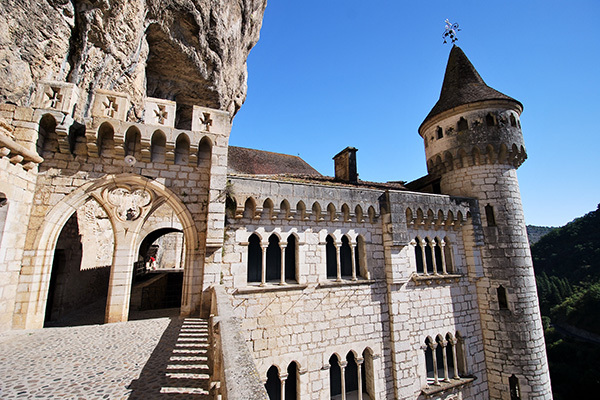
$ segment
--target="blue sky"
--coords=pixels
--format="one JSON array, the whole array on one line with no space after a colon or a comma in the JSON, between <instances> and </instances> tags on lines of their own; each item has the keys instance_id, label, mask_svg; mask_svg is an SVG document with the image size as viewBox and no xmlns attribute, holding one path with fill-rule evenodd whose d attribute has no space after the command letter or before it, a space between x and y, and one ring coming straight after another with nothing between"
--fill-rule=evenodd
<instances>
[{"instance_id":1,"label":"blue sky","mask_svg":"<svg viewBox=\"0 0 600 400\"><path fill-rule=\"evenodd\" d=\"M230 144L301 156L323 174L333 175L333 156L347 146L358 147L357 160L360 179L374 181L413 180L426 174L425 154L422 141L417 132L418 127L438 99L450 46L441 42L445 19L460 23L459 44L488 85L522 102L525 106L521 121L529 159L517 170L527 224L559 226L594 209L600 201L599 167L600 149L600 33L600 2L596 0L548 1L504 1L460 0L449 1L351 0L270 0L266 10L260 39L248 58L248 98L234 120Z\"/></svg>"}]
</instances>

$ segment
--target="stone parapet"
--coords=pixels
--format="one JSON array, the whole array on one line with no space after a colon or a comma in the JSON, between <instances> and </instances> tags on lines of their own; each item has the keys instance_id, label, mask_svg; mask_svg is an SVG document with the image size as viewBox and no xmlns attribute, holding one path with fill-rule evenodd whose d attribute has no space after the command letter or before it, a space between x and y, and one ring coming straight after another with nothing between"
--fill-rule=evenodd
<instances>
[{"instance_id":1,"label":"stone parapet","mask_svg":"<svg viewBox=\"0 0 600 400\"><path fill-rule=\"evenodd\" d=\"M240 319L236 317L228 295L223 287L218 285L210 288L211 296L211 313L209 326L211 343L210 354L210 361L211 383L220 382L220 385L214 384L216 395L220 395L223 400L265 400L269 398L264 386L261 381L253 357L249 350L242 332Z\"/></svg>"}]
</instances>

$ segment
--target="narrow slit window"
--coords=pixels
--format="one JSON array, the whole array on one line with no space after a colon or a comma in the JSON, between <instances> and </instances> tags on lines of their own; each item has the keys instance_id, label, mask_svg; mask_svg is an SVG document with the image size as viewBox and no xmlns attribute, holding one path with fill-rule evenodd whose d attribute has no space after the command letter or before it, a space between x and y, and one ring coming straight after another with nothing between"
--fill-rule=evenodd
<instances>
[{"instance_id":1,"label":"narrow slit window","mask_svg":"<svg viewBox=\"0 0 600 400\"><path fill-rule=\"evenodd\" d=\"M500 310L504 310L508 309L508 303L506 290L501 284L497 289L498 302Z\"/></svg>"},{"instance_id":2,"label":"narrow slit window","mask_svg":"<svg viewBox=\"0 0 600 400\"><path fill-rule=\"evenodd\" d=\"M494 209L489 203L485 207L485 213L488 227L494 227L496 226L496 222L495 218Z\"/></svg>"}]
</instances>

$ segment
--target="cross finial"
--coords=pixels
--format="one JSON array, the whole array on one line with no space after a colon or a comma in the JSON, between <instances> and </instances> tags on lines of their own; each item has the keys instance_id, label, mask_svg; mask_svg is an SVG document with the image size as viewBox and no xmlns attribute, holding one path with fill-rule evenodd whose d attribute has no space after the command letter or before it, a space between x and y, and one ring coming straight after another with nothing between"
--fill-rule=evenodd
<instances>
[{"instance_id":1,"label":"cross finial","mask_svg":"<svg viewBox=\"0 0 600 400\"><path fill-rule=\"evenodd\" d=\"M442 36L444 40L443 44L447 43L447 41L448 37L451 41L451 43L455 43L458 39L457 36L457 32L461 30L458 23L451 23L448 18L445 21L445 30Z\"/></svg>"}]
</instances>

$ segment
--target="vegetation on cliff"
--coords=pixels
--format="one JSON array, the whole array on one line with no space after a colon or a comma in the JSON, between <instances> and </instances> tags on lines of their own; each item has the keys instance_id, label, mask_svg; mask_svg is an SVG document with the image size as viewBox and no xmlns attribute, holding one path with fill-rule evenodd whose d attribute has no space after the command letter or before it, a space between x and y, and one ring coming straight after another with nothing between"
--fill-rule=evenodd
<instances>
[{"instance_id":1,"label":"vegetation on cliff","mask_svg":"<svg viewBox=\"0 0 600 400\"><path fill-rule=\"evenodd\" d=\"M547 347L554 396L555 400L578 398L584 398L600 390L600 204L597 209L576 220L547 234L531 247Z\"/></svg>"}]
</instances>

